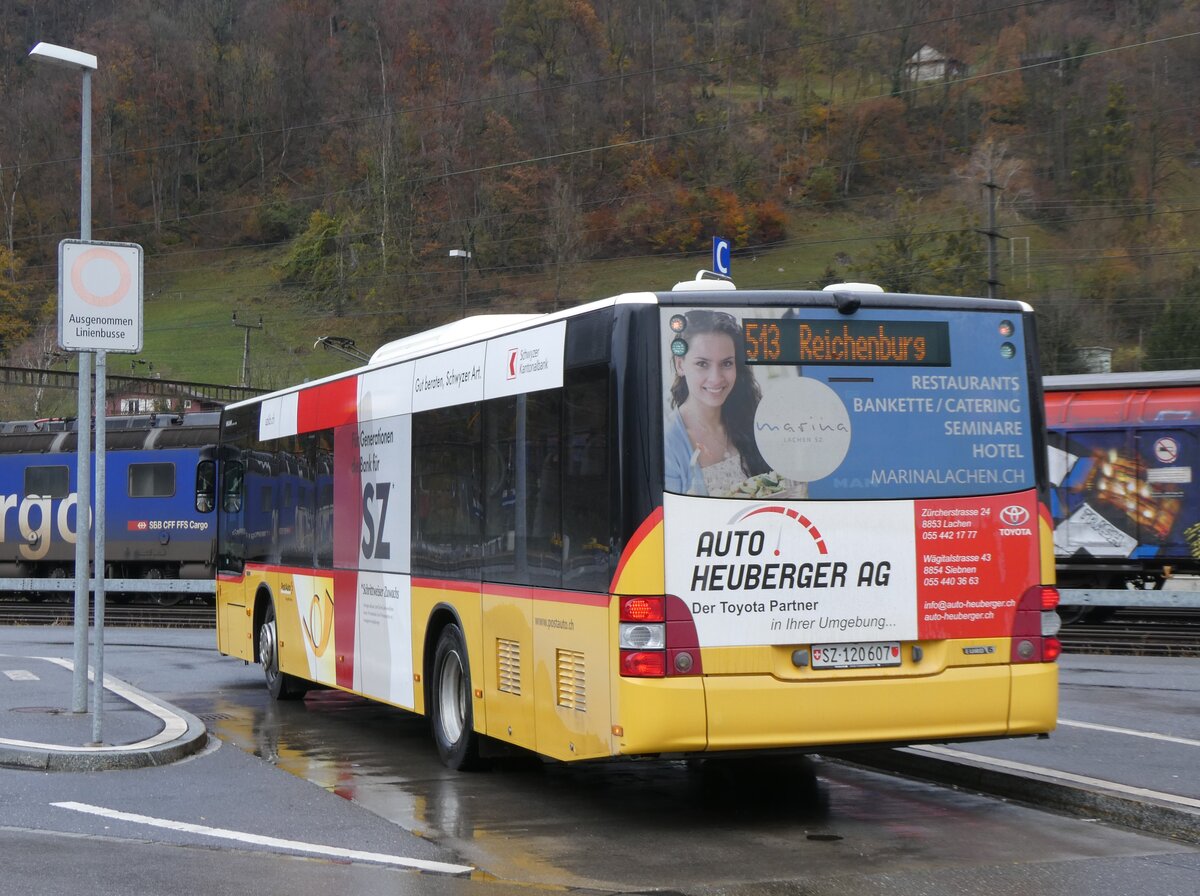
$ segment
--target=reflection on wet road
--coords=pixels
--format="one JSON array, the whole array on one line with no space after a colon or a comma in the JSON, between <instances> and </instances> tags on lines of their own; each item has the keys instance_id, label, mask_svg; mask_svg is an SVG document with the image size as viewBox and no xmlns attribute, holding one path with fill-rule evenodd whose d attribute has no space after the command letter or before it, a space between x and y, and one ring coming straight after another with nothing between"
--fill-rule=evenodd
<instances>
[{"instance_id":1,"label":"reflection on wet road","mask_svg":"<svg viewBox=\"0 0 1200 896\"><path fill-rule=\"evenodd\" d=\"M1118 854L1133 849L1134 836L1115 832L1098 840L1094 826L1057 817L1050 827L1029 822L1046 816L994 800L879 775L821 759L787 758L703 762L655 761L560 765L522 755L497 757L490 771L468 774L451 772L440 765L424 719L335 692L316 692L299 704L273 703L260 691L231 692L208 706L190 706L219 737L409 830L456 851L466 862L499 879L556 887L591 887L622 890L662 888L682 889L785 880L819 881L850 874L1010 863Z\"/></svg>"}]
</instances>

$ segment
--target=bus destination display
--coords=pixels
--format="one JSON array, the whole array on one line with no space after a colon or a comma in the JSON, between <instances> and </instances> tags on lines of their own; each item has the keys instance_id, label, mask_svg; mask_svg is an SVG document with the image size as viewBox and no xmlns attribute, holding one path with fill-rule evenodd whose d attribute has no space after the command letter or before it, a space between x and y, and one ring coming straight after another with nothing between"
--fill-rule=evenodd
<instances>
[{"instance_id":1,"label":"bus destination display","mask_svg":"<svg viewBox=\"0 0 1200 896\"><path fill-rule=\"evenodd\" d=\"M768 319L756 318L743 321L746 364L901 366L926 366L943 367L951 364L948 324L944 321L793 319Z\"/></svg>"}]
</instances>

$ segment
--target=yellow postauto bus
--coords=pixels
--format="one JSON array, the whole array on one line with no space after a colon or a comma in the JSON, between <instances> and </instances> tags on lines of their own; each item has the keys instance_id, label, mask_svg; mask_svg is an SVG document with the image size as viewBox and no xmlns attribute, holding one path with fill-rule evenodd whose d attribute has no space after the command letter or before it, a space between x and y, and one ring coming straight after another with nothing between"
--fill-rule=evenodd
<instances>
[{"instance_id":1,"label":"yellow postauto bus","mask_svg":"<svg viewBox=\"0 0 1200 896\"><path fill-rule=\"evenodd\" d=\"M472 317L382 347L362 369L229 406L221 420L217 612L219 651L261 665L274 698L300 698L313 686L341 689L429 717L441 759L453 769L473 766L488 738L564 761L961 740L1046 733L1056 725L1059 645L1040 380L1031 309L1018 301L885 294L857 284L820 291L739 291L727 281L699 276L669 291L627 294L553 314Z\"/></svg>"}]
</instances>

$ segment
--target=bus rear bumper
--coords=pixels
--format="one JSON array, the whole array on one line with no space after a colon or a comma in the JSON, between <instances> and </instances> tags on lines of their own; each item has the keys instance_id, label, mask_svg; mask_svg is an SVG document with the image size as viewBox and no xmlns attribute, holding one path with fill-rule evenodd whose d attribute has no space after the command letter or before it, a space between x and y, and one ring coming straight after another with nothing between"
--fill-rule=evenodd
<instances>
[{"instance_id":1,"label":"bus rear bumper","mask_svg":"<svg viewBox=\"0 0 1200 896\"><path fill-rule=\"evenodd\" d=\"M1032 664L1024 666L995 665L946 668L933 676L862 678L815 682L782 681L762 675L725 675L686 680L691 687L665 687L659 707L655 689L644 681L637 683L637 718L624 719L617 752L624 755L778 749L819 749L823 747L932 742L1048 733L1054 729L1057 716L1057 665ZM707 738L695 735L706 730Z\"/></svg>"}]
</instances>

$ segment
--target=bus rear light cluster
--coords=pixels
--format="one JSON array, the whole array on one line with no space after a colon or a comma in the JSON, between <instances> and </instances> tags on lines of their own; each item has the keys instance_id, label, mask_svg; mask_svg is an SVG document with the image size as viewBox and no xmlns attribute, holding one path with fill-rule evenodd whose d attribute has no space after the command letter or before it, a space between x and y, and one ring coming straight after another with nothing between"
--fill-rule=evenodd
<instances>
[{"instance_id":1,"label":"bus rear light cluster","mask_svg":"<svg viewBox=\"0 0 1200 896\"><path fill-rule=\"evenodd\" d=\"M1057 636L1061 627L1061 621L1056 611L1060 597L1058 590L1051 586L1038 585L1030 588L1022 596L1015 615L1012 636L1011 663L1055 662L1062 653L1062 645Z\"/></svg>"},{"instance_id":2,"label":"bus rear light cluster","mask_svg":"<svg viewBox=\"0 0 1200 896\"><path fill-rule=\"evenodd\" d=\"M619 596L619 630L620 674L624 677L643 678L694 675L700 674L700 657L694 624L682 601L669 595L642 596Z\"/></svg>"},{"instance_id":3,"label":"bus rear light cluster","mask_svg":"<svg viewBox=\"0 0 1200 896\"><path fill-rule=\"evenodd\" d=\"M1057 588L1050 586L1039 586L1041 609L1045 611L1054 610L1058 607L1060 600L1060 594Z\"/></svg>"},{"instance_id":4,"label":"bus rear light cluster","mask_svg":"<svg viewBox=\"0 0 1200 896\"><path fill-rule=\"evenodd\" d=\"M621 649L652 650L663 650L666 646L666 628L665 623L633 623L621 622L619 638Z\"/></svg>"}]
</instances>

